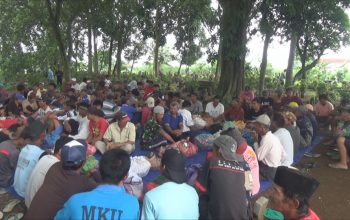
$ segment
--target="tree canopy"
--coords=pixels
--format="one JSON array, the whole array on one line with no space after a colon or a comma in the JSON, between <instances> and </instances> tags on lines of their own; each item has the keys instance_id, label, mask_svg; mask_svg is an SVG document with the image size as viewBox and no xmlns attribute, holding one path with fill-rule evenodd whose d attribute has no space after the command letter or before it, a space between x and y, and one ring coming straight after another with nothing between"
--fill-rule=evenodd
<instances>
[{"instance_id":1,"label":"tree canopy","mask_svg":"<svg viewBox=\"0 0 350 220\"><path fill-rule=\"evenodd\" d=\"M178 71L180 75L182 65L191 66L205 54L208 62L216 66L216 74L219 84L218 95L230 99L243 88L245 80L245 59L247 52L247 43L252 36L259 33L264 37L263 55L260 70L260 90L264 89L264 82L268 59L268 45L274 40L291 43L290 63L289 67L293 67L295 56L302 64L295 74L287 69L287 85L306 78L308 71L312 69L327 50L336 50L349 42L349 18L345 11L350 5L350 0L217 0L106 0L102 1L84 0L51 0L39 1L1 0L0 5L0 29L0 75L6 80L23 74L44 75L49 67L63 70L66 80L81 71L90 76L101 74L111 74L119 78L125 61L129 63L128 71L133 72L134 64L145 55L149 54L149 61L153 63L153 74L161 75L162 49L166 44L168 35L173 35L175 42L171 58L179 63Z\"/></svg>"}]
</instances>

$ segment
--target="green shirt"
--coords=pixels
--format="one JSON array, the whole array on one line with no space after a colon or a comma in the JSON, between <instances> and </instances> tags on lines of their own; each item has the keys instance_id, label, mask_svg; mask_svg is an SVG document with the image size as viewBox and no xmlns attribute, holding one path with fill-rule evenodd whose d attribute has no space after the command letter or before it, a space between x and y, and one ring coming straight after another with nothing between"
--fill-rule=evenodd
<instances>
[{"instance_id":1,"label":"green shirt","mask_svg":"<svg viewBox=\"0 0 350 220\"><path fill-rule=\"evenodd\" d=\"M160 131L162 130L162 126L153 119L147 121L145 125L143 137L143 143L148 143L150 142L159 136Z\"/></svg>"}]
</instances>

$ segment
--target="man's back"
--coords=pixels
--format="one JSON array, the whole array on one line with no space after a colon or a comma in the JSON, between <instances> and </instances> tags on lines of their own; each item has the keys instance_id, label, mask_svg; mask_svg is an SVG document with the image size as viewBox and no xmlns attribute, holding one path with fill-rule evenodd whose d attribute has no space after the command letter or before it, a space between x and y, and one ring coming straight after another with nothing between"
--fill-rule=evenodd
<instances>
[{"instance_id":1,"label":"man's back","mask_svg":"<svg viewBox=\"0 0 350 220\"><path fill-rule=\"evenodd\" d=\"M19 150L16 149L16 147L11 140L3 141L0 145L0 187L4 187L4 188L8 187L13 183L13 179L19 154Z\"/></svg>"},{"instance_id":2,"label":"man's back","mask_svg":"<svg viewBox=\"0 0 350 220\"><path fill-rule=\"evenodd\" d=\"M36 193L42 185L45 178L46 174L53 164L59 161L55 156L51 155L46 155L40 159L34 168L30 176L26 190L25 201L26 207L29 208L31 202Z\"/></svg>"},{"instance_id":3,"label":"man's back","mask_svg":"<svg viewBox=\"0 0 350 220\"><path fill-rule=\"evenodd\" d=\"M84 220L95 219L107 219L111 220L134 219L139 219L139 205L137 200L134 196L127 194L124 188L120 186L112 185L100 185L95 189L90 192L80 193L73 196L64 204L64 208L62 209L56 214L55 219L69 220L70 219L80 219Z\"/></svg>"},{"instance_id":4,"label":"man's back","mask_svg":"<svg viewBox=\"0 0 350 220\"><path fill-rule=\"evenodd\" d=\"M249 171L249 168L246 162L228 161L217 157L213 157L204 166L197 180L196 185L200 191L204 192L200 200L201 216L205 218L216 219L248 219L248 202L247 198L248 194L245 187L245 171Z\"/></svg>"},{"instance_id":5,"label":"man's back","mask_svg":"<svg viewBox=\"0 0 350 220\"><path fill-rule=\"evenodd\" d=\"M64 202L71 196L77 193L88 191L92 189L96 186L96 183L91 180L87 177L79 174L75 171L71 170L64 170L62 167L62 163L55 163L49 170L46 175L44 182L42 186L36 194L33 199L26 215L26 219L52 219L58 210L63 207Z\"/></svg>"},{"instance_id":6,"label":"man's back","mask_svg":"<svg viewBox=\"0 0 350 220\"><path fill-rule=\"evenodd\" d=\"M41 155L44 151L37 146L33 145L26 145L21 151L19 155L18 161L15 173L14 182L14 188L18 195L22 197L24 197L28 181L31 174Z\"/></svg>"},{"instance_id":7,"label":"man's back","mask_svg":"<svg viewBox=\"0 0 350 220\"><path fill-rule=\"evenodd\" d=\"M198 219L199 215L198 205L199 201L198 196L195 190L190 186L185 183L181 184L178 184L174 182L167 182L150 191L145 195L144 203L144 207L142 211L142 219Z\"/></svg>"}]
</instances>

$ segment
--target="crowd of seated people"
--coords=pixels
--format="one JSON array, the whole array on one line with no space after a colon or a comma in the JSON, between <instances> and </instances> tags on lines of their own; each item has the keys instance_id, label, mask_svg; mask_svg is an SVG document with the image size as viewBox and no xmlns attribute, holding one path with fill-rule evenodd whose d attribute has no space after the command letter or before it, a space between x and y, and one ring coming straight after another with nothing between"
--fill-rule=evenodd
<instances>
[{"instance_id":1,"label":"crowd of seated people","mask_svg":"<svg viewBox=\"0 0 350 220\"><path fill-rule=\"evenodd\" d=\"M43 83L30 87L21 83L13 94L9 94L1 106L0 135L0 187L6 189L13 188L17 195L24 200L27 208L25 219L197 219L250 219L252 214L251 198L258 194L261 180L275 181L279 187L276 191L292 201L299 199L294 195L303 195L303 207L289 207L296 210L281 209L283 201L274 201L276 210L287 216L291 215L296 219L318 219L316 214L308 207L307 201L315 190L316 181L293 170L293 161L298 149L310 146L317 133L317 123L330 124L335 117L339 122L335 129L340 156L340 163L330 164L332 168L347 169L350 142L349 136L350 106L346 103L340 107L341 113L334 113L333 106L324 95L320 95L320 101L313 108L307 107L292 89L288 88L284 93L279 90L272 92L264 91L261 97L248 87L225 107L218 95L203 97L195 92L172 92L150 80L123 82L112 82L107 78L98 82L85 79L80 83L75 78L59 90L52 81L45 87ZM140 148L150 154L144 157L153 167L151 159L154 154L158 160L157 169L160 175L152 188L139 198L124 189L124 184L130 174L134 153ZM211 140L206 160L196 172L196 178L189 185L186 160L188 146L196 145L196 136L206 133L207 143ZM293 174L297 178L306 178L311 187L303 189L297 181L286 182L282 177L293 179ZM298 215L292 212L301 209ZM196 155L197 149L190 156Z\"/></svg>"}]
</instances>

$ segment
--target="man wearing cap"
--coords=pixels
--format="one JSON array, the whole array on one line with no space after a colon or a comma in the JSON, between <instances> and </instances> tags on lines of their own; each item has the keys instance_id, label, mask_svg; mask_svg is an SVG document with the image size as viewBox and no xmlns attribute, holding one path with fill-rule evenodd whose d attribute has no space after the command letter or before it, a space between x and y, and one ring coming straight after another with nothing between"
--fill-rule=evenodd
<instances>
[{"instance_id":1,"label":"man wearing cap","mask_svg":"<svg viewBox=\"0 0 350 220\"><path fill-rule=\"evenodd\" d=\"M205 163L202 170L199 175L195 184L200 193L200 201L199 205L200 211L200 219L248 219L251 217L251 213L249 209L249 192L252 186L250 169L241 156L236 153L237 147L237 142L231 137L227 135L220 135L214 142L214 157Z\"/></svg>"},{"instance_id":2,"label":"man wearing cap","mask_svg":"<svg viewBox=\"0 0 350 220\"><path fill-rule=\"evenodd\" d=\"M134 151L135 147L135 143L136 135L135 125L133 123L129 122L130 120L128 116L125 112L120 111L115 115L116 122L110 124L103 136L104 143L100 142L96 143L96 147L102 154L108 150L111 149L115 148L119 148L124 150L128 153L130 154Z\"/></svg>"},{"instance_id":3,"label":"man wearing cap","mask_svg":"<svg viewBox=\"0 0 350 220\"><path fill-rule=\"evenodd\" d=\"M319 182L313 178L305 175L300 172L300 171L283 166L277 168L276 174L274 180L274 184L271 197L270 203L272 208L283 213L285 219L308 220L319 220L319 218L314 211L309 208L309 202L308 202L310 198L319 186Z\"/></svg>"},{"instance_id":4,"label":"man wearing cap","mask_svg":"<svg viewBox=\"0 0 350 220\"><path fill-rule=\"evenodd\" d=\"M162 125L164 114L164 108L160 106L156 106L153 110L153 117L146 123L144 128L144 132L142 136L142 141L141 143L144 148L155 148L165 144L166 146L167 142L174 143L176 143L175 142L171 136L164 130Z\"/></svg>"},{"instance_id":5,"label":"man wearing cap","mask_svg":"<svg viewBox=\"0 0 350 220\"><path fill-rule=\"evenodd\" d=\"M96 182L86 176L81 175L81 170L86 158L86 146L81 142L73 140L64 145L61 150L61 162L53 164L48 171L42 185L34 197L26 214L25 219L53 219L57 211L62 208L64 204L68 199L68 198L77 193L89 191L96 187Z\"/></svg>"},{"instance_id":6,"label":"man wearing cap","mask_svg":"<svg viewBox=\"0 0 350 220\"><path fill-rule=\"evenodd\" d=\"M256 151L259 162L259 170L261 179L266 179L273 180L277 167L281 165L285 157L285 152L282 145L280 141L270 130L270 126L271 122L269 117L265 114L258 117L254 122L254 129L256 133L255 137L255 141L259 141L258 143L258 147Z\"/></svg>"},{"instance_id":7,"label":"man wearing cap","mask_svg":"<svg viewBox=\"0 0 350 220\"><path fill-rule=\"evenodd\" d=\"M251 191L252 196L256 195L259 192L260 188L259 167L258 160L256 154L251 146L248 145L247 142L242 136L239 130L235 128L229 128L229 129L222 132L221 135L228 135L232 137L237 143L237 147L236 154L241 155L248 165L250 169L252 176L252 181L253 187Z\"/></svg>"},{"instance_id":8,"label":"man wearing cap","mask_svg":"<svg viewBox=\"0 0 350 220\"><path fill-rule=\"evenodd\" d=\"M126 192L122 182L127 178L131 163L129 155L124 151L120 149L112 149L103 154L99 163L99 169L102 179L102 183L90 192L79 193L71 197L57 213L55 217L56 220L77 219L104 219L115 220L122 219L139 220L139 204L136 198Z\"/></svg>"},{"instance_id":9,"label":"man wearing cap","mask_svg":"<svg viewBox=\"0 0 350 220\"><path fill-rule=\"evenodd\" d=\"M23 137L22 138L22 133L24 129L23 125L22 127L17 127L15 131L10 133L9 138L10 136L10 140L7 140L0 143L0 188L6 188L10 187L13 183L14 176L17 163L20 152L20 148L21 148L25 145L25 141Z\"/></svg>"},{"instance_id":10,"label":"man wearing cap","mask_svg":"<svg viewBox=\"0 0 350 220\"><path fill-rule=\"evenodd\" d=\"M198 204L199 202L198 195L194 189L186 183L185 160L179 151L175 149L167 149L163 155L161 162L161 173L166 178L166 182L146 193L143 204L141 219L185 219L183 220L192 219L198 219L199 215Z\"/></svg>"},{"instance_id":11,"label":"man wearing cap","mask_svg":"<svg viewBox=\"0 0 350 220\"><path fill-rule=\"evenodd\" d=\"M46 155L41 158L36 165L33 170L30 176L26 190L25 200L25 204L28 209L34 196L39 189L42 185L44 181L46 174L53 164L54 164L60 161L61 149L65 144L73 140L72 138L66 137L62 136L64 137L61 137L56 141L54 150L53 155Z\"/></svg>"},{"instance_id":12,"label":"man wearing cap","mask_svg":"<svg viewBox=\"0 0 350 220\"><path fill-rule=\"evenodd\" d=\"M28 181L31 174L35 166L39 160L46 153L38 146L41 146L45 138L46 134L46 130L47 126L42 123L41 121L37 120L32 120L34 121L29 121L29 125L24 129L23 134L23 138L27 139L28 143L25 147L23 147L19 155L18 162L16 168L14 179L14 183L13 185L16 192L19 196L24 197Z\"/></svg>"}]
</instances>

